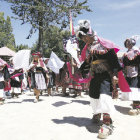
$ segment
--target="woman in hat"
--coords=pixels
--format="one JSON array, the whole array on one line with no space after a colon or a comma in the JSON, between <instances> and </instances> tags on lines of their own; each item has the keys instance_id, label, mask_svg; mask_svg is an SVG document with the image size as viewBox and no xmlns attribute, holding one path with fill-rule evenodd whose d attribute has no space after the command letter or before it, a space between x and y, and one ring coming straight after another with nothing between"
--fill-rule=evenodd
<instances>
[{"instance_id":1,"label":"woman in hat","mask_svg":"<svg viewBox=\"0 0 140 140\"><path fill-rule=\"evenodd\" d=\"M124 46L128 49L126 53L124 54L123 59L124 68L126 72L126 79L128 83L131 88L133 96L133 97L132 101L133 99L132 109L128 112L130 116L131 115L136 115L140 114L140 100L138 98L139 95L137 94L140 94L140 92L138 92L138 87L139 85L138 80L138 76L140 69L139 64L140 66L140 51L136 46L135 48L136 40L133 38L128 38L130 39L126 39L124 43Z\"/></svg>"},{"instance_id":2,"label":"woman in hat","mask_svg":"<svg viewBox=\"0 0 140 140\"><path fill-rule=\"evenodd\" d=\"M36 99L34 101L35 103L39 101L39 96L41 91L46 89L47 87L46 80L47 82L46 77L47 69L41 57L41 56L40 52L35 53L31 54L33 55L33 60L31 64L30 65L29 72L30 70L31 76L31 87L33 88L34 92L35 96L36 94Z\"/></svg>"},{"instance_id":3,"label":"woman in hat","mask_svg":"<svg viewBox=\"0 0 140 140\"><path fill-rule=\"evenodd\" d=\"M93 77L90 82L89 90L89 94L92 108L93 108L93 113L94 113L93 117L93 121L95 122L99 122L101 118L101 114L103 114L103 124L100 129L99 132L98 137L101 138L107 138L107 136L111 134L113 130L112 124L112 120L111 116L114 110L115 110L112 99L112 84L117 82L118 81L117 74L118 72L121 68L119 64L117 56L114 50L118 50L118 48L114 45L106 45L109 44L108 41L105 46L104 44L103 46L103 41L94 33L96 32L91 32L90 23L88 20L80 20L78 28L76 32L77 36L85 42L89 49L89 53L86 60L84 61L83 65L87 66L88 64L90 67L90 72Z\"/></svg>"}]
</instances>

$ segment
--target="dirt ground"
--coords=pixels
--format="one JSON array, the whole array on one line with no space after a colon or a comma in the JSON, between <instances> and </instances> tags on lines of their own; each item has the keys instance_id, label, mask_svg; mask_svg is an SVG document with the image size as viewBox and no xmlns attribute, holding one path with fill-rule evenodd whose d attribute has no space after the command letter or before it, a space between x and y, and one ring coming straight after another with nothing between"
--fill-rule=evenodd
<instances>
[{"instance_id":1,"label":"dirt ground","mask_svg":"<svg viewBox=\"0 0 140 140\"><path fill-rule=\"evenodd\" d=\"M39 103L33 103L34 99L33 92L28 91L24 94L19 96L19 98L10 99L6 99L5 104L0 106L0 140L96 140L98 135L98 131L101 125L99 124L92 123L91 119L93 115L89 100L89 96L82 93L82 97L78 97L74 98L70 97L62 97L61 94L56 94L52 96L48 96L48 94L44 92L40 99ZM114 103L116 110L113 116L114 126L115 126L113 134L106 139L110 140L140 140L140 115L136 116L128 116L128 112L131 107L131 101L122 101L119 99L115 100L114 99Z\"/></svg>"}]
</instances>

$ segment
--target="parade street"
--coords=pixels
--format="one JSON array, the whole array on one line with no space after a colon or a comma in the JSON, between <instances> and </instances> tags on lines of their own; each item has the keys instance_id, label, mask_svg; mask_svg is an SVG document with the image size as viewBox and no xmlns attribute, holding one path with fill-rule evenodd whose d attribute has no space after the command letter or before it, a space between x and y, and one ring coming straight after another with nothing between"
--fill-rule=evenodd
<instances>
[{"instance_id":1,"label":"parade street","mask_svg":"<svg viewBox=\"0 0 140 140\"><path fill-rule=\"evenodd\" d=\"M55 94L52 96L48 96L47 92L40 96L40 100L37 104L33 102L35 97L32 92L27 91L26 93L19 96L19 98L7 99L6 100L4 105L0 105L0 140L96 140L98 135L98 131L101 124L95 125L97 124L92 123L91 119L93 115L89 100L89 96L82 93L82 97L78 97L74 98L70 97L62 97L61 94ZM114 121L115 120L114 124L115 128L114 127L113 135L108 136L108 140L139 140L140 136L139 129L140 131L140 115L136 116L131 116L127 114L130 108L131 101L122 101L119 99L113 101L114 102L116 110L112 117Z\"/></svg>"}]
</instances>

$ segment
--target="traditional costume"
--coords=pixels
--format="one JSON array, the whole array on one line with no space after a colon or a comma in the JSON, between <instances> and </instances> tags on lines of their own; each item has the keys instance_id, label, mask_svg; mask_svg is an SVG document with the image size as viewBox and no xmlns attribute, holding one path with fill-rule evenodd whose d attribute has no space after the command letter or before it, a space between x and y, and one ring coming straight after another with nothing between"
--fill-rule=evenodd
<instances>
[{"instance_id":1,"label":"traditional costume","mask_svg":"<svg viewBox=\"0 0 140 140\"><path fill-rule=\"evenodd\" d=\"M80 50L78 45L78 41L75 35L71 36L66 40L68 41L64 42L64 48L66 51L66 52L70 54L68 64L69 62L69 68L70 66L72 76L76 78L79 77L81 77L81 72L79 71L80 61ZM81 91L83 90L83 83L78 82L76 81L70 76L69 88L69 92L72 93L74 93L74 96L72 97L76 97L77 95L81 95Z\"/></svg>"},{"instance_id":2,"label":"traditional costume","mask_svg":"<svg viewBox=\"0 0 140 140\"><path fill-rule=\"evenodd\" d=\"M47 87L49 97L51 94L52 96L52 91L54 84L53 73L49 68L48 71L48 77L47 75L48 79L48 86Z\"/></svg>"},{"instance_id":3,"label":"traditional costume","mask_svg":"<svg viewBox=\"0 0 140 140\"><path fill-rule=\"evenodd\" d=\"M17 69L19 70L14 70L10 75L10 80L11 78L10 82L11 86L11 91L12 89L11 95L12 97L17 96L18 98L18 95L22 93L22 81L24 77L23 74L23 69Z\"/></svg>"},{"instance_id":4,"label":"traditional costume","mask_svg":"<svg viewBox=\"0 0 140 140\"><path fill-rule=\"evenodd\" d=\"M113 90L112 86L112 82L118 81L117 80L117 78L118 72L121 68L119 64L117 56L114 50L119 50L117 47L108 41L110 43L106 43L107 41L101 38L100 38L92 32L92 35L89 21L85 20L83 20L79 22L79 26L77 30L77 36L81 39L86 43L87 43L87 48L89 48L88 60L84 61L83 65L80 67L84 67L81 69L83 69L85 69L85 74L87 74L88 73L87 68L91 67L90 68L89 71L93 77L90 82L89 91L90 100L94 115L93 114L93 119L94 123L99 121L101 117L101 113L103 113L103 124L100 130L99 129L99 133L98 137L101 138L105 138L110 134L112 133L112 120L110 116L113 112L115 110L112 99L112 90ZM83 75L84 74L84 70L83 71ZM85 65L86 67L82 66Z\"/></svg>"},{"instance_id":5,"label":"traditional costume","mask_svg":"<svg viewBox=\"0 0 140 140\"><path fill-rule=\"evenodd\" d=\"M10 59L10 64L9 65L10 67L8 69L10 74L10 78L11 92L11 96L14 97L14 96L18 97L18 95L22 93L22 81L24 77L23 74L23 69L21 68L15 69L15 65L13 63L13 58Z\"/></svg>"},{"instance_id":6,"label":"traditional costume","mask_svg":"<svg viewBox=\"0 0 140 140\"><path fill-rule=\"evenodd\" d=\"M66 63L65 63L63 67L63 68L60 69L59 74L56 74L55 83L57 88L58 86L62 87L62 92L63 96L67 96L70 94L66 93L66 88L68 88L70 79L69 76L69 74Z\"/></svg>"},{"instance_id":7,"label":"traditional costume","mask_svg":"<svg viewBox=\"0 0 140 140\"><path fill-rule=\"evenodd\" d=\"M5 95L4 94L4 90L6 86L6 82L7 84L10 77L10 75L7 67L7 63L0 58L0 104L3 104L5 99L4 100Z\"/></svg>"},{"instance_id":8,"label":"traditional costume","mask_svg":"<svg viewBox=\"0 0 140 140\"><path fill-rule=\"evenodd\" d=\"M76 82L74 79L70 78L69 87L70 93L72 89L73 91L74 89L74 94L76 94L72 97L76 97L77 95L81 96L81 93L83 89L83 85L84 87L83 83ZM75 78L77 76L75 75L82 76L80 70L79 70L76 62L72 57L71 60L71 64L70 62L72 70L72 74Z\"/></svg>"},{"instance_id":9,"label":"traditional costume","mask_svg":"<svg viewBox=\"0 0 140 140\"><path fill-rule=\"evenodd\" d=\"M140 63L140 51L136 46L135 48L136 40L132 38L128 39L126 39L124 43L125 47L129 49L128 50L124 55L123 58L123 62L126 75L126 79L130 87L132 92L127 94L128 93L122 93L129 96L129 99L127 100L132 100L133 102L133 110L132 108L129 112L130 115L135 115L140 114L140 90L138 88L139 84L138 80L138 76L140 69L139 67Z\"/></svg>"},{"instance_id":10,"label":"traditional costume","mask_svg":"<svg viewBox=\"0 0 140 140\"><path fill-rule=\"evenodd\" d=\"M35 98L34 102L38 102L39 101L39 97L41 90L43 90L47 89L46 79L46 75L47 69L41 57L41 54L38 52L36 53L31 54L33 55L33 60L29 67L29 71L31 75L31 86L34 90L35 96L36 94L36 100Z\"/></svg>"}]
</instances>

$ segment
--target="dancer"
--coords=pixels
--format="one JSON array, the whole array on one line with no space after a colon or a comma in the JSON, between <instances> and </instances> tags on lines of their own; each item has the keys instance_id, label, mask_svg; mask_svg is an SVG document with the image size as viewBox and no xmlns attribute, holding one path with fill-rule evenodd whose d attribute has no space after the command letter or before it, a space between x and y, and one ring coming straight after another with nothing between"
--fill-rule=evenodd
<instances>
[{"instance_id":1,"label":"dancer","mask_svg":"<svg viewBox=\"0 0 140 140\"><path fill-rule=\"evenodd\" d=\"M31 87L33 88L35 96L36 96L36 99L34 101L36 104L39 100L39 96L42 89L43 90L47 89L46 78L47 68L46 68L44 63L41 57L41 56L40 52L35 53L31 54L33 55L33 60L29 67L29 71L31 74Z\"/></svg>"},{"instance_id":2,"label":"dancer","mask_svg":"<svg viewBox=\"0 0 140 140\"><path fill-rule=\"evenodd\" d=\"M96 32L91 32L90 23L88 20L81 20L80 22L79 20L79 25L77 31L76 30L76 35L85 42L89 49L90 50L87 58L84 62L83 65L87 66L88 64L90 67L90 71L93 76L93 77L90 82L89 90L89 94L92 108L93 108L93 113L94 113L93 117L93 121L95 122L99 122L101 118L101 113L103 113L103 124L100 129L99 132L98 137L101 138L107 138L107 136L111 134L113 130L111 115L115 109L113 104L112 97L112 82L116 83L119 81L118 80L117 76L118 72L121 68L119 64L117 56L115 53L114 49L118 50L115 45L110 46L102 45L101 39L94 33Z\"/></svg>"},{"instance_id":3,"label":"dancer","mask_svg":"<svg viewBox=\"0 0 140 140\"><path fill-rule=\"evenodd\" d=\"M138 70L138 88L140 88L140 65L139 63ZM139 50L140 52L140 47ZM140 59L140 58L139 57L139 59Z\"/></svg>"},{"instance_id":4,"label":"dancer","mask_svg":"<svg viewBox=\"0 0 140 140\"><path fill-rule=\"evenodd\" d=\"M47 85L48 95L51 96L52 96L53 87L54 85L53 73L48 67L48 77L47 75L48 79L48 87Z\"/></svg>"},{"instance_id":5,"label":"dancer","mask_svg":"<svg viewBox=\"0 0 140 140\"><path fill-rule=\"evenodd\" d=\"M140 51L136 46L135 48L136 42L137 41L133 38L130 38L125 40L124 45L128 50L127 51L124 55L123 60L124 68L126 72L126 79L129 85L132 89L132 92L134 92L138 91L138 73L140 70L139 66L140 64ZM127 113L130 115L136 115L140 114L140 100L137 100L137 96L135 93L134 96L136 96L134 100L133 98L133 102L132 106L133 108Z\"/></svg>"},{"instance_id":6,"label":"dancer","mask_svg":"<svg viewBox=\"0 0 140 140\"><path fill-rule=\"evenodd\" d=\"M14 97L16 96L17 98L22 92L22 83L24 82L22 82L24 78L23 73L23 69L22 68L16 69L15 70L15 66L13 62L13 58L10 59L10 65L9 63L10 67L8 69L10 74L10 78L11 92L11 96Z\"/></svg>"},{"instance_id":7,"label":"dancer","mask_svg":"<svg viewBox=\"0 0 140 140\"><path fill-rule=\"evenodd\" d=\"M57 92L59 93L58 88L59 87L63 88L62 89L62 95L63 97L68 96L70 95L68 94L70 93L66 92L66 90L69 86L70 79L68 70L67 65L66 63L70 61L70 55L69 54L65 54L64 57L63 61L65 62L63 66L59 71L59 74L55 74L56 78L55 76L55 83Z\"/></svg>"},{"instance_id":8,"label":"dancer","mask_svg":"<svg viewBox=\"0 0 140 140\"><path fill-rule=\"evenodd\" d=\"M13 69L13 73L10 74L11 78L10 76L11 91L12 89L11 95L12 97L16 96L17 98L22 92L22 81L24 78L23 73L23 69L16 69L18 70Z\"/></svg>"},{"instance_id":9,"label":"dancer","mask_svg":"<svg viewBox=\"0 0 140 140\"><path fill-rule=\"evenodd\" d=\"M79 83L75 81L72 79L70 79L69 88L70 93L72 93L73 89L74 91L74 96L72 97L75 97L80 96L81 98L81 93L83 89L83 85L84 87L83 83ZM79 69L78 68L76 61L71 57L71 61L72 73L75 77L76 73L77 75L81 75L81 73Z\"/></svg>"},{"instance_id":10,"label":"dancer","mask_svg":"<svg viewBox=\"0 0 140 140\"><path fill-rule=\"evenodd\" d=\"M4 96L4 90L6 82L8 82L8 81L10 77L10 76L7 66L6 62L4 61L0 58L0 104L3 104L5 99Z\"/></svg>"},{"instance_id":11,"label":"dancer","mask_svg":"<svg viewBox=\"0 0 140 140\"><path fill-rule=\"evenodd\" d=\"M56 74L55 83L56 84L56 88L60 87L58 86L62 87L62 96L68 96L70 95L66 92L66 88L68 88L70 79L69 76L68 69L67 68L66 61L64 65L62 69L61 67L59 74Z\"/></svg>"}]
</instances>

